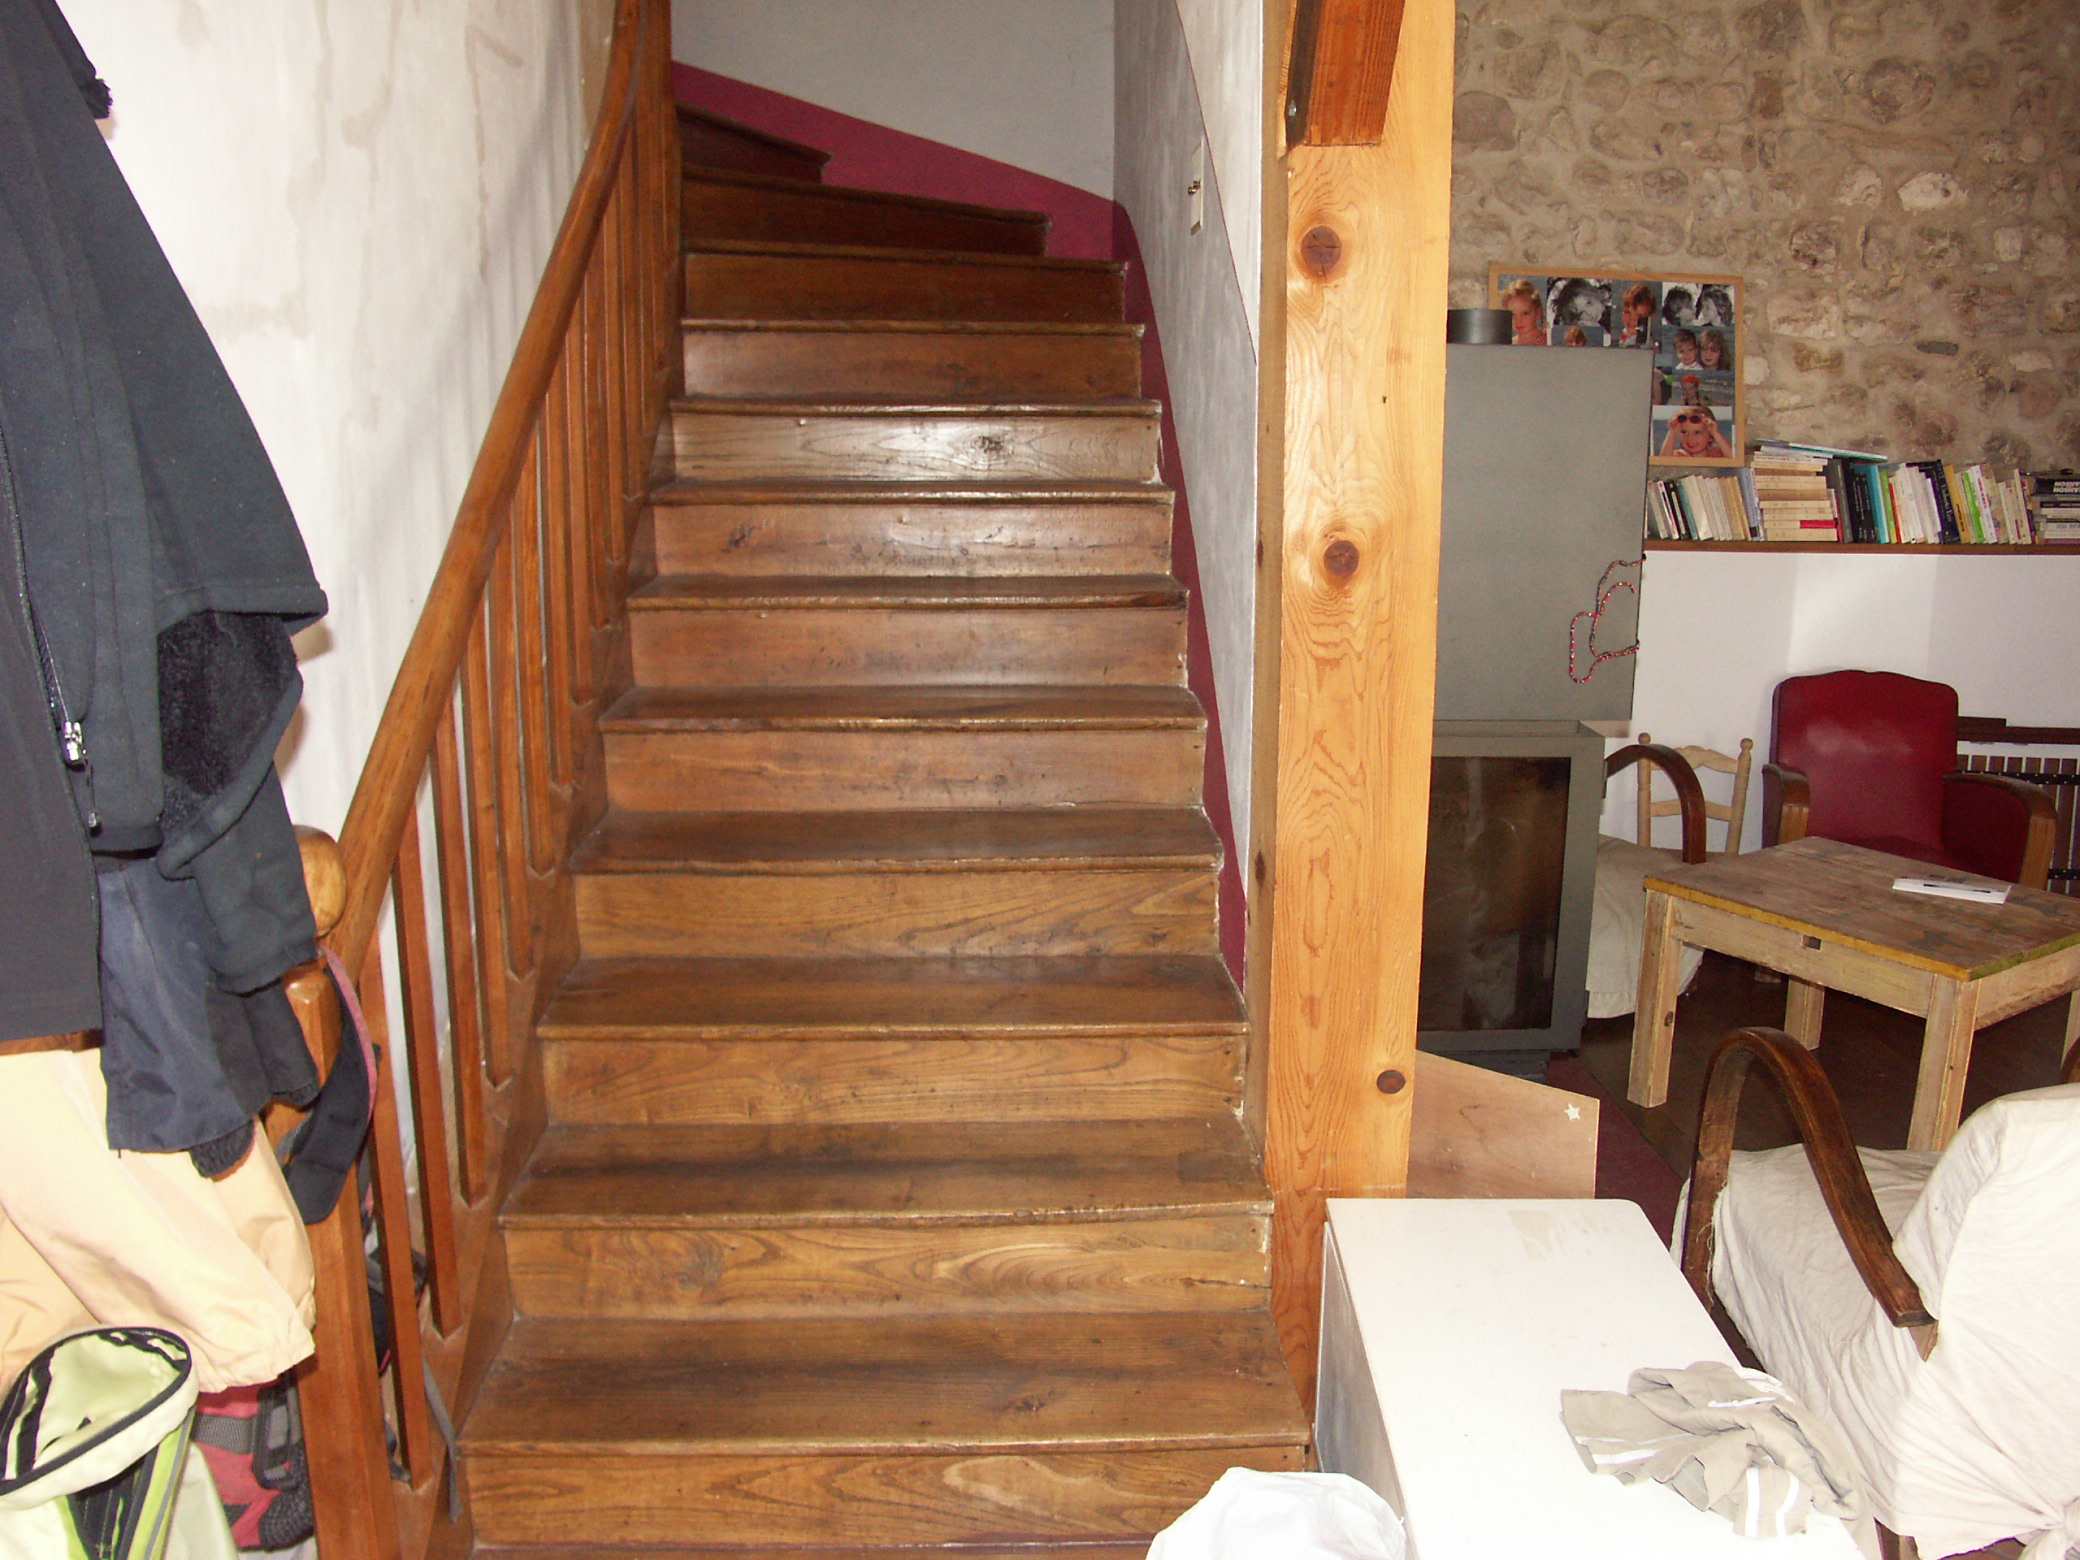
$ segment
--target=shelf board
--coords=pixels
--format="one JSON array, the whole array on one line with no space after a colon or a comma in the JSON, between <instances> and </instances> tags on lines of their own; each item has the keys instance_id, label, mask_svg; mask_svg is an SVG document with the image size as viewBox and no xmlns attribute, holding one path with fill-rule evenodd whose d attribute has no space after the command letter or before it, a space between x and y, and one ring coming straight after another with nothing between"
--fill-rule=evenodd
<instances>
[{"instance_id":1,"label":"shelf board","mask_svg":"<svg viewBox=\"0 0 2080 1560\"><path fill-rule=\"evenodd\" d=\"M2028 544L1883 544L1740 541L1698 541L1649 538L1644 541L1646 551L1697 552L1854 554L1912 555L2080 555L2080 542L2051 542Z\"/></svg>"}]
</instances>

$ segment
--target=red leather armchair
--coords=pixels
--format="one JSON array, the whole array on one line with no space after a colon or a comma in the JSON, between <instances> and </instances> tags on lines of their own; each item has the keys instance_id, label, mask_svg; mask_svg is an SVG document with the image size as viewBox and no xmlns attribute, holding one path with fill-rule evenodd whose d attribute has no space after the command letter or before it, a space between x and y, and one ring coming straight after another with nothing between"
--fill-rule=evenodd
<instances>
[{"instance_id":1,"label":"red leather armchair","mask_svg":"<svg viewBox=\"0 0 2080 1560\"><path fill-rule=\"evenodd\" d=\"M2054 804L2046 791L2008 776L1960 771L1957 760L1957 695L1951 686L1886 672L1844 671L1786 679L1775 692L1770 759L1764 770L1764 843L1773 844L1813 835L2039 888L2046 884L2055 822Z\"/></svg>"}]
</instances>

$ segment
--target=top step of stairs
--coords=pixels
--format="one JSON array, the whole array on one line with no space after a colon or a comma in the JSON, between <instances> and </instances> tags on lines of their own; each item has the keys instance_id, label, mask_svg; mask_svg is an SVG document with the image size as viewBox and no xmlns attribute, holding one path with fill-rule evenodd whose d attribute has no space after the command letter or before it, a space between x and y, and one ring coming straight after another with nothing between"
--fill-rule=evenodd
<instances>
[{"instance_id":1,"label":"top step of stairs","mask_svg":"<svg viewBox=\"0 0 2080 1560\"><path fill-rule=\"evenodd\" d=\"M686 242L723 238L1043 256L1051 220L1047 214L818 184L772 176L690 168L685 171L681 192L682 233Z\"/></svg>"},{"instance_id":2,"label":"top step of stairs","mask_svg":"<svg viewBox=\"0 0 2080 1560\"><path fill-rule=\"evenodd\" d=\"M817 183L832 154L784 138L684 103L676 105L682 161L686 167L750 173Z\"/></svg>"}]
</instances>

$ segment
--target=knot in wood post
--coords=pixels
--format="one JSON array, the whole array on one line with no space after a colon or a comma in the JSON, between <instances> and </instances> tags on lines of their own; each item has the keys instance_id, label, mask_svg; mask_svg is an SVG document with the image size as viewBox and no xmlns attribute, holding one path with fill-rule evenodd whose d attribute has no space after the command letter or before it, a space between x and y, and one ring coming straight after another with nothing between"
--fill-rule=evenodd
<instances>
[{"instance_id":1,"label":"knot in wood post","mask_svg":"<svg viewBox=\"0 0 2080 1560\"><path fill-rule=\"evenodd\" d=\"M1407 1081L1406 1076L1399 1070L1390 1068L1381 1072L1376 1079L1376 1086L1381 1093L1392 1096L1399 1093L1406 1087Z\"/></svg>"},{"instance_id":2,"label":"knot in wood post","mask_svg":"<svg viewBox=\"0 0 2080 1560\"><path fill-rule=\"evenodd\" d=\"M1309 229L1301 241L1301 254L1303 263L1310 274L1318 280L1325 279L1336 269L1343 255L1343 246L1339 235L1332 229L1322 224Z\"/></svg>"},{"instance_id":3,"label":"knot in wood post","mask_svg":"<svg viewBox=\"0 0 2080 1560\"><path fill-rule=\"evenodd\" d=\"M1323 554L1323 566L1332 577L1346 581L1358 570L1361 554L1356 544L1347 538L1337 538L1329 543Z\"/></svg>"}]
</instances>

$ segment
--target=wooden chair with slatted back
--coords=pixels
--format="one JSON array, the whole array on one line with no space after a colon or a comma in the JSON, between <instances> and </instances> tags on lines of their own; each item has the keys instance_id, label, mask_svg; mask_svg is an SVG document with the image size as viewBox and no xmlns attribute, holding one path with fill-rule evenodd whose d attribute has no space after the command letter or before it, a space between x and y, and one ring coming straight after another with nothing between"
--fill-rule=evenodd
<instances>
[{"instance_id":1,"label":"wooden chair with slatted back","mask_svg":"<svg viewBox=\"0 0 2080 1560\"><path fill-rule=\"evenodd\" d=\"M1703 808L1708 821L1723 822L1727 827L1726 845L1722 851L1707 851L1707 860L1740 852L1753 751L1753 739L1742 738L1737 756L1700 746L1687 746L1676 749L1695 770L1710 770L1734 777L1729 803L1722 804L1706 799ZM1652 791L1654 768L1650 765L1640 765L1638 781L1638 841L1644 845L1652 842L1652 819L1681 815L1680 799L1655 800ZM1652 744L1653 738L1642 731L1637 739L1640 744Z\"/></svg>"}]
</instances>

